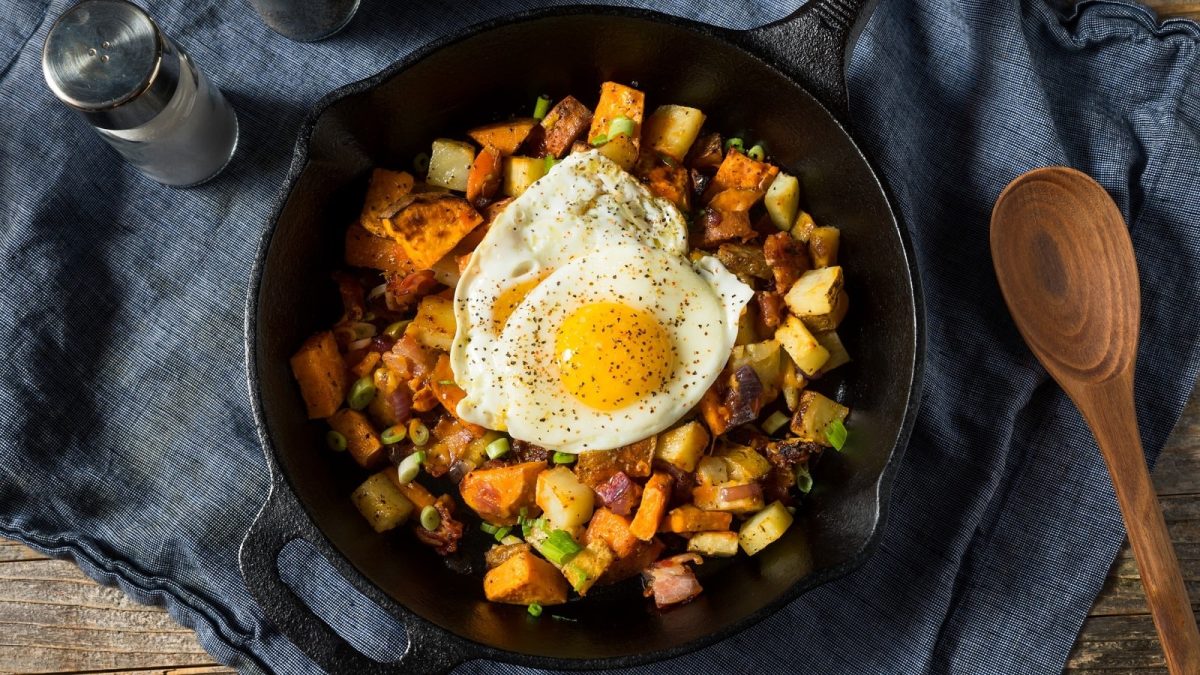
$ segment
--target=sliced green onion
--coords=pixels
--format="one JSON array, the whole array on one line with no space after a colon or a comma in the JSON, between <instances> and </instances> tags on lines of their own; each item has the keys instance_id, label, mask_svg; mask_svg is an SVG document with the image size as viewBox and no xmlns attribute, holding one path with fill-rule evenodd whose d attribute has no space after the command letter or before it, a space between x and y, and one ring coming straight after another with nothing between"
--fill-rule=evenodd
<instances>
[{"instance_id":1,"label":"sliced green onion","mask_svg":"<svg viewBox=\"0 0 1200 675\"><path fill-rule=\"evenodd\" d=\"M825 431L826 438L832 447L839 451L843 449L845 443L848 435L848 431L841 419L834 419L827 427Z\"/></svg>"},{"instance_id":2,"label":"sliced green onion","mask_svg":"<svg viewBox=\"0 0 1200 675\"><path fill-rule=\"evenodd\" d=\"M735 149L739 151L744 151L744 141L739 137L732 137L725 142L724 146L726 150Z\"/></svg>"},{"instance_id":3,"label":"sliced green onion","mask_svg":"<svg viewBox=\"0 0 1200 675\"><path fill-rule=\"evenodd\" d=\"M552 155L547 155L544 159L544 172L548 173L553 167L557 163L557 159Z\"/></svg>"},{"instance_id":4,"label":"sliced green onion","mask_svg":"<svg viewBox=\"0 0 1200 675\"><path fill-rule=\"evenodd\" d=\"M370 377L364 377L355 381L351 387L347 399L347 405L352 409L358 411L367 407L373 399L376 393L375 385Z\"/></svg>"},{"instance_id":5,"label":"sliced green onion","mask_svg":"<svg viewBox=\"0 0 1200 675\"><path fill-rule=\"evenodd\" d=\"M762 429L766 434L771 435L775 433L781 428L788 423L789 419L787 415L779 411L775 411L762 423Z\"/></svg>"},{"instance_id":6,"label":"sliced green onion","mask_svg":"<svg viewBox=\"0 0 1200 675\"><path fill-rule=\"evenodd\" d=\"M501 544L506 545L520 544L524 542L518 536L510 535L503 538L500 542Z\"/></svg>"},{"instance_id":7,"label":"sliced green onion","mask_svg":"<svg viewBox=\"0 0 1200 675\"><path fill-rule=\"evenodd\" d=\"M422 464L425 458L425 452L416 452L404 458L398 466L397 473L397 479L400 484L407 484L412 482L420 472Z\"/></svg>"},{"instance_id":8,"label":"sliced green onion","mask_svg":"<svg viewBox=\"0 0 1200 675\"><path fill-rule=\"evenodd\" d=\"M404 332L412 320L401 320L388 325L384 330L383 334L388 337L394 339L398 339Z\"/></svg>"},{"instance_id":9,"label":"sliced green onion","mask_svg":"<svg viewBox=\"0 0 1200 675\"><path fill-rule=\"evenodd\" d=\"M426 174L429 168L430 160L430 154L422 152L416 155L413 160L413 166L415 171L419 174Z\"/></svg>"},{"instance_id":10,"label":"sliced green onion","mask_svg":"<svg viewBox=\"0 0 1200 675\"><path fill-rule=\"evenodd\" d=\"M510 443L508 439L504 437L500 437L493 441L485 448L485 452L489 459L497 459L507 454L510 450Z\"/></svg>"},{"instance_id":11,"label":"sliced green onion","mask_svg":"<svg viewBox=\"0 0 1200 675\"><path fill-rule=\"evenodd\" d=\"M609 141L608 136L604 134L600 134L592 139L590 143L593 147L598 147L603 145Z\"/></svg>"},{"instance_id":12,"label":"sliced green onion","mask_svg":"<svg viewBox=\"0 0 1200 675\"><path fill-rule=\"evenodd\" d=\"M528 606L527 610L530 615L534 617L540 617L543 611L542 606L538 603L534 602L529 605Z\"/></svg>"},{"instance_id":13,"label":"sliced green onion","mask_svg":"<svg viewBox=\"0 0 1200 675\"><path fill-rule=\"evenodd\" d=\"M441 521L441 516L437 509L432 505L427 505L422 510L420 514L420 523L423 528L430 531L436 530L440 527Z\"/></svg>"},{"instance_id":14,"label":"sliced green onion","mask_svg":"<svg viewBox=\"0 0 1200 675\"><path fill-rule=\"evenodd\" d=\"M490 535L495 535L499 528L496 526L486 522L481 522L480 529L484 532Z\"/></svg>"},{"instance_id":15,"label":"sliced green onion","mask_svg":"<svg viewBox=\"0 0 1200 675\"><path fill-rule=\"evenodd\" d=\"M443 386L452 385L456 385L455 381L451 379L446 379L444 380L440 380L439 379L438 384Z\"/></svg>"},{"instance_id":16,"label":"sliced green onion","mask_svg":"<svg viewBox=\"0 0 1200 675\"><path fill-rule=\"evenodd\" d=\"M549 111L551 101L549 97L544 95L542 95L537 98L533 114L533 117L538 120L544 119Z\"/></svg>"},{"instance_id":17,"label":"sliced green onion","mask_svg":"<svg viewBox=\"0 0 1200 675\"><path fill-rule=\"evenodd\" d=\"M608 132L608 138L611 139L623 135L629 137L633 136L635 129L635 123L627 117L623 116L618 116L611 121Z\"/></svg>"},{"instance_id":18,"label":"sliced green onion","mask_svg":"<svg viewBox=\"0 0 1200 675\"><path fill-rule=\"evenodd\" d=\"M335 430L331 430L327 432L325 439L327 446L332 450L336 452L344 452L347 448L347 440L343 434Z\"/></svg>"},{"instance_id":19,"label":"sliced green onion","mask_svg":"<svg viewBox=\"0 0 1200 675\"><path fill-rule=\"evenodd\" d=\"M429 431L426 425L420 419L414 419L409 421L408 428L409 436L414 444L418 446L423 446L429 441Z\"/></svg>"},{"instance_id":20,"label":"sliced green onion","mask_svg":"<svg viewBox=\"0 0 1200 675\"><path fill-rule=\"evenodd\" d=\"M406 437L406 429L402 424L398 424L389 427L381 433L380 438L383 443L389 445L395 444L403 441Z\"/></svg>"},{"instance_id":21,"label":"sliced green onion","mask_svg":"<svg viewBox=\"0 0 1200 675\"><path fill-rule=\"evenodd\" d=\"M765 157L765 148L761 143L753 145L747 153L748 157L757 161L762 161Z\"/></svg>"},{"instance_id":22,"label":"sliced green onion","mask_svg":"<svg viewBox=\"0 0 1200 675\"><path fill-rule=\"evenodd\" d=\"M558 464L572 464L577 460L576 455L570 453L558 452L554 452L552 459L553 463Z\"/></svg>"},{"instance_id":23,"label":"sliced green onion","mask_svg":"<svg viewBox=\"0 0 1200 675\"><path fill-rule=\"evenodd\" d=\"M553 530L541 545L540 550L547 559L553 563L563 565L583 549L574 540L569 533L564 530Z\"/></svg>"},{"instance_id":24,"label":"sliced green onion","mask_svg":"<svg viewBox=\"0 0 1200 675\"><path fill-rule=\"evenodd\" d=\"M521 525L523 536L528 537L535 527L544 531L548 529L547 521L543 518L538 518L531 520L525 520Z\"/></svg>"},{"instance_id":25,"label":"sliced green onion","mask_svg":"<svg viewBox=\"0 0 1200 675\"><path fill-rule=\"evenodd\" d=\"M798 465L795 470L796 484L798 490L803 494L807 494L811 491L813 484L813 479L807 465Z\"/></svg>"},{"instance_id":26,"label":"sliced green onion","mask_svg":"<svg viewBox=\"0 0 1200 675\"><path fill-rule=\"evenodd\" d=\"M500 542L508 536L511 532L513 528L506 526L498 528L493 534L497 542Z\"/></svg>"}]
</instances>

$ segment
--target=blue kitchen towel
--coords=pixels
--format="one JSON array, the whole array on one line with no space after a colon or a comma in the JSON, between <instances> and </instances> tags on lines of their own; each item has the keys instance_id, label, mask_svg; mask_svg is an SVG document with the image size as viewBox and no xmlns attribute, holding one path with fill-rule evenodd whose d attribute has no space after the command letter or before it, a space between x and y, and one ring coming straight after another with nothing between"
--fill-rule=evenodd
<instances>
[{"instance_id":1,"label":"blue kitchen towel","mask_svg":"<svg viewBox=\"0 0 1200 675\"><path fill-rule=\"evenodd\" d=\"M1200 306L1200 28L1188 21L1162 22L1132 3L1090 1L1068 10L1038 0L883 0L858 46L850 72L854 130L886 179L914 239L928 303L929 352L922 411L896 482L890 521L877 554L853 576L813 591L742 635L656 667L655 672L1058 672L1124 536L1108 477L1081 419L1021 343L992 278L987 232L991 205L1007 181L1036 165L1070 164L1094 176L1110 191L1130 224L1142 278L1143 308L1137 399L1147 453L1153 458L1167 437L1198 375ZM39 71L39 47L66 1L0 0L0 352L0 534L77 561L88 574L143 601L164 604L220 660L248 671L309 672L316 669L264 619L244 587L236 565L238 544L266 495L268 484L243 382L242 314L250 266L305 111L329 89L371 75L425 42L469 24L533 5L523 0L366 1L348 31L318 44L295 44L265 29L245 0L162 0L149 9L226 94L241 115L241 147L226 173L203 187L180 191L157 186L123 164L82 122L51 98ZM393 654L404 633L353 595L327 591L328 568L299 545L285 551L284 569L325 616L342 615L350 633L378 657ZM800 0L775 5L757 0L653 3L636 3L730 27L745 28L787 16ZM459 670L515 672L511 666L475 662Z\"/></svg>"}]
</instances>

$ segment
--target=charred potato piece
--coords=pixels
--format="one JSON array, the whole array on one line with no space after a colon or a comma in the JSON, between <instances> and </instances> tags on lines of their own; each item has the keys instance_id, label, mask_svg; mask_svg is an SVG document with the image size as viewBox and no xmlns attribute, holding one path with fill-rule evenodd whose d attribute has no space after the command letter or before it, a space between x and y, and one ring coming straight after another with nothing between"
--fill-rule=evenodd
<instances>
[{"instance_id":1,"label":"charred potato piece","mask_svg":"<svg viewBox=\"0 0 1200 675\"><path fill-rule=\"evenodd\" d=\"M848 408L816 392L806 390L800 394L799 402L790 424L790 428L801 440L815 442L827 447L831 445L827 436L827 429L834 420L844 421L850 412Z\"/></svg>"},{"instance_id":2,"label":"charred potato piece","mask_svg":"<svg viewBox=\"0 0 1200 675\"><path fill-rule=\"evenodd\" d=\"M803 321L806 326L813 331L819 332L835 330L845 316L848 308L848 299L844 290L843 272L840 265L812 270L803 274L786 294L785 300L791 313Z\"/></svg>"}]
</instances>

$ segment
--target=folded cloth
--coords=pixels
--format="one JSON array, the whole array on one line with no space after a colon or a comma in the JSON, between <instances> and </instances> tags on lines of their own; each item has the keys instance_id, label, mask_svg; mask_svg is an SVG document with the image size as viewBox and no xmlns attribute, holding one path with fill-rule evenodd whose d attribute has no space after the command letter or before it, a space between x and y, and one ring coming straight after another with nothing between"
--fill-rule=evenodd
<instances>
[{"instance_id":1,"label":"folded cloth","mask_svg":"<svg viewBox=\"0 0 1200 675\"><path fill-rule=\"evenodd\" d=\"M923 407L895 486L890 522L876 556L852 576L818 589L736 637L656 667L655 672L1044 672L1059 671L1124 535L1108 477L1082 420L1026 350L1005 311L990 267L987 232L990 207L1004 185L1024 169L1066 163L1095 176L1113 195L1130 225L1142 278L1142 340L1137 373L1138 412L1149 459L1160 449L1196 380L1200 297L1200 28L1186 20L1157 23L1149 12L1132 4L1090 1L1065 11L1036 0L889 0L880 4L853 57L850 78L854 130L890 186L915 242L928 305L929 350ZM226 93L241 115L241 147L227 171L208 185L180 192L142 179L49 94L39 71L39 51L50 22L67 4L7 0L0 15L0 217L0 351L0 534L79 563L88 574L145 602L165 604L217 659L248 671L309 672L316 668L267 622L246 591L236 566L239 542L266 495L265 463L254 434L243 376L242 311L250 265L304 113L322 93L377 71L427 41L473 22L532 5L524 1L439 3L367 2L346 32L318 44L296 44L267 31L244 0L163 0L152 13ZM304 594L323 616L351 614L345 630L382 657L403 632L351 596L323 591L332 573L302 548L286 551L285 577L315 586ZM731 27L748 27L783 17L799 3L673 1L664 10ZM491 663L469 663L461 672L520 670Z\"/></svg>"}]
</instances>

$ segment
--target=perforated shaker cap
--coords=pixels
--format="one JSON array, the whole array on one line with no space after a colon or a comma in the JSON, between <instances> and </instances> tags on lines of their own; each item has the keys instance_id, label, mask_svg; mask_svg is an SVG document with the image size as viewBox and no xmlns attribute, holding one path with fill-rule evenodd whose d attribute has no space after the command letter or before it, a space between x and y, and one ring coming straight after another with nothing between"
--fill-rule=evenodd
<instances>
[{"instance_id":1,"label":"perforated shaker cap","mask_svg":"<svg viewBox=\"0 0 1200 675\"><path fill-rule=\"evenodd\" d=\"M47 35L42 58L43 72L48 85L59 99L82 114L96 127L115 130L136 128L152 119L168 105L178 85L180 61L178 53L146 12L126 0L84 0L65 11L55 22Z\"/></svg>"}]
</instances>

